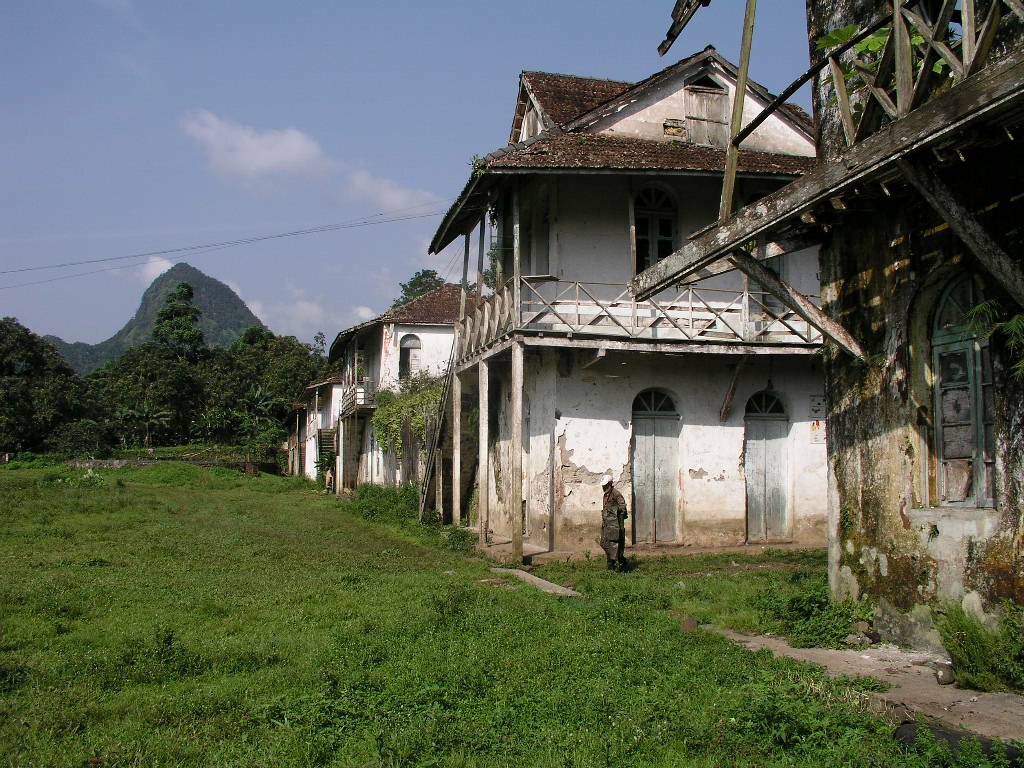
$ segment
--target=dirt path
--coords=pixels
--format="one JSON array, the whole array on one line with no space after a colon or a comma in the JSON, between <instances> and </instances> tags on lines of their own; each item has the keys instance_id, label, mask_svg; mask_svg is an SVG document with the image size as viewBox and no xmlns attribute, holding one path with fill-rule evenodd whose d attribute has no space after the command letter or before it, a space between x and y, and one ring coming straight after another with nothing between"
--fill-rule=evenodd
<instances>
[{"instance_id":1,"label":"dirt path","mask_svg":"<svg viewBox=\"0 0 1024 768\"><path fill-rule=\"evenodd\" d=\"M937 683L933 665L937 662L949 661L937 656L906 651L890 646L873 646L860 650L839 650L816 648L793 648L781 638L773 636L748 636L708 626L702 628L715 632L752 650L767 649L775 654L817 664L827 669L831 675L869 676L888 683L891 689L871 695L893 714L925 715L980 735L1005 741L1024 740L1024 696L1005 693L984 693Z\"/></svg>"}]
</instances>

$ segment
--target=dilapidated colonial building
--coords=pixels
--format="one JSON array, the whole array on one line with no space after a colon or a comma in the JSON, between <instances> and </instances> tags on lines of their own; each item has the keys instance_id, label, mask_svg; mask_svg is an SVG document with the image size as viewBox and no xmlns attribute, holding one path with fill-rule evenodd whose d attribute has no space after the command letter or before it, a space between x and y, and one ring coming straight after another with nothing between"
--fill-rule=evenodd
<instances>
[{"instance_id":1,"label":"dilapidated colonial building","mask_svg":"<svg viewBox=\"0 0 1024 768\"><path fill-rule=\"evenodd\" d=\"M337 462L335 473L338 491L353 488L359 483L393 484L418 481L420 476L419 449L410 448L400 453L383 448L377 438L371 419L376 406L376 393L382 389L397 390L401 381L419 373L438 377L447 376L453 343L453 326L459 316L462 294L458 286L447 284L394 308L371 320L339 332L329 350L329 361L341 364L342 374L333 380L336 393L332 401L333 407Z\"/></svg>"},{"instance_id":2,"label":"dilapidated colonial building","mask_svg":"<svg viewBox=\"0 0 1024 768\"><path fill-rule=\"evenodd\" d=\"M466 275L475 248L478 285L493 285L457 323L450 440L454 463L441 497L457 521L475 512L483 541L511 541L514 556L543 551L597 551L603 475L610 472L632 511L627 538L632 545L717 545L793 541L811 545L825 543L825 457L820 332L743 274L714 269L669 285L643 301L633 300L625 285L636 274L658 262L715 219L728 142L728 117L738 86L736 68L709 47L636 84L538 72L522 72L509 144L476 162L470 179L438 229L429 249L436 253L463 235ZM760 126L737 159L736 194L745 201L760 199L810 169L815 164L811 127L804 112L787 105ZM761 254L810 295L818 292L817 253L797 246L781 258L766 244ZM750 81L745 102L755 112L774 98Z\"/></svg>"},{"instance_id":3,"label":"dilapidated colonial building","mask_svg":"<svg viewBox=\"0 0 1024 768\"><path fill-rule=\"evenodd\" d=\"M748 251L751 241L811 240L820 243L824 319L805 306L777 270L766 276L776 296L825 329L828 408L830 577L836 596L869 596L879 602L881 623L890 637L917 645L933 644L929 609L951 600L983 613L1007 598L1024 604L1024 560L1021 552L1024 473L1024 390L1009 368L1022 357L992 325L1024 307L1024 232L1024 155L1020 138L1024 133L1024 6L1017 0L896 0L809 0L807 16L813 68L793 86L812 82L820 166L789 185L722 218L717 226L691 237L678 251L634 280L633 293L643 297L729 260L752 275L766 273L764 260ZM665 50L698 7L701 0L678 0ZM744 134L733 132L733 146L747 146Z\"/></svg>"}]
</instances>

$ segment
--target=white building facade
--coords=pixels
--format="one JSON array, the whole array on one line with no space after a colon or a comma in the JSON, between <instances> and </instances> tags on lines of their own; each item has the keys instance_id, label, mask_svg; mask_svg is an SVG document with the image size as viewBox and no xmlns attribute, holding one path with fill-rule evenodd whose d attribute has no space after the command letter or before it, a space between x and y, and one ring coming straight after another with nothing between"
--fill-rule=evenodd
<instances>
[{"instance_id":1,"label":"white building facade","mask_svg":"<svg viewBox=\"0 0 1024 768\"><path fill-rule=\"evenodd\" d=\"M823 546L826 535L826 455L820 334L736 269L718 267L645 301L634 301L625 286L635 275L676 250L694 232L717 220L735 69L710 48L637 84L523 72L510 145L482 160L430 243L434 253L464 235L468 262L475 242L479 286L489 267L495 289L473 301L455 328L450 509L454 520L476 519L483 541L512 540L513 552L598 551L603 474L612 474L630 509L627 545L715 546L783 542ZM736 202L757 200L812 167L814 151L806 116L793 109L778 112L751 135L752 150L740 152ZM753 243L754 252L806 295L818 293L817 253L794 243ZM754 114L772 97L752 84L746 100Z\"/></svg>"},{"instance_id":2,"label":"white building facade","mask_svg":"<svg viewBox=\"0 0 1024 768\"><path fill-rule=\"evenodd\" d=\"M419 449L406 451L401 455L380 445L372 421L379 390L398 390L403 380L420 375L439 377L447 376L454 338L453 324L458 318L462 296L459 287L449 284L393 309L375 319L340 332L330 348L329 360L343 363L334 421L336 428L336 485L339 492L362 483L390 485L419 481Z\"/></svg>"}]
</instances>

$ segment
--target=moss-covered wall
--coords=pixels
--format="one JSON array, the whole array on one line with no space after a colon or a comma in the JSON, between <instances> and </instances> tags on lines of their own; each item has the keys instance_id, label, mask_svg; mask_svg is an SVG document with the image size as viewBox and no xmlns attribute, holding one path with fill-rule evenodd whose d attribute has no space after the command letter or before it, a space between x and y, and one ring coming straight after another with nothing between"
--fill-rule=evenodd
<instances>
[{"instance_id":1,"label":"moss-covered wall","mask_svg":"<svg viewBox=\"0 0 1024 768\"><path fill-rule=\"evenodd\" d=\"M991 276L912 189L893 183L887 198L877 189L872 197L866 192L831 229L830 240L822 250L823 297L828 312L843 324L863 346L867 358L860 362L842 353L829 354L825 369L829 404L829 450L837 510L833 517L840 546L833 549L831 576L837 594L880 598L902 612L948 599L988 610L1004 598L1022 601L1021 517L1024 480L1024 391L1008 372L1011 355L996 335L992 340L996 405L997 480L995 510L940 509L936 498L931 334L937 305L944 288L956 277L967 272L992 287ZM1024 153L1011 144L996 148L967 150L964 159L939 170L946 182L966 199L987 230L1017 259L1024 251L1021 223L1024 217Z\"/></svg>"}]
</instances>

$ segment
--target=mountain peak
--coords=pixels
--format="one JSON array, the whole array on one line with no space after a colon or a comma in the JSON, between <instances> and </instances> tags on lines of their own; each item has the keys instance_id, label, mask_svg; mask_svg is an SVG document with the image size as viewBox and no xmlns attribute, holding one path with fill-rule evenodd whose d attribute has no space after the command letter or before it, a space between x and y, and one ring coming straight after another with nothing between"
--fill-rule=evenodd
<instances>
[{"instance_id":1,"label":"mountain peak","mask_svg":"<svg viewBox=\"0 0 1024 768\"><path fill-rule=\"evenodd\" d=\"M255 326L266 328L230 287L185 262L179 262L158 276L144 292L138 309L131 320L112 337L97 344L79 342L69 343L52 336L47 337L75 370L83 375L122 355L125 351L149 340L160 308L169 292L181 282L188 282L194 290L193 304L202 312L198 324L208 345L223 347L229 346L245 329Z\"/></svg>"}]
</instances>

